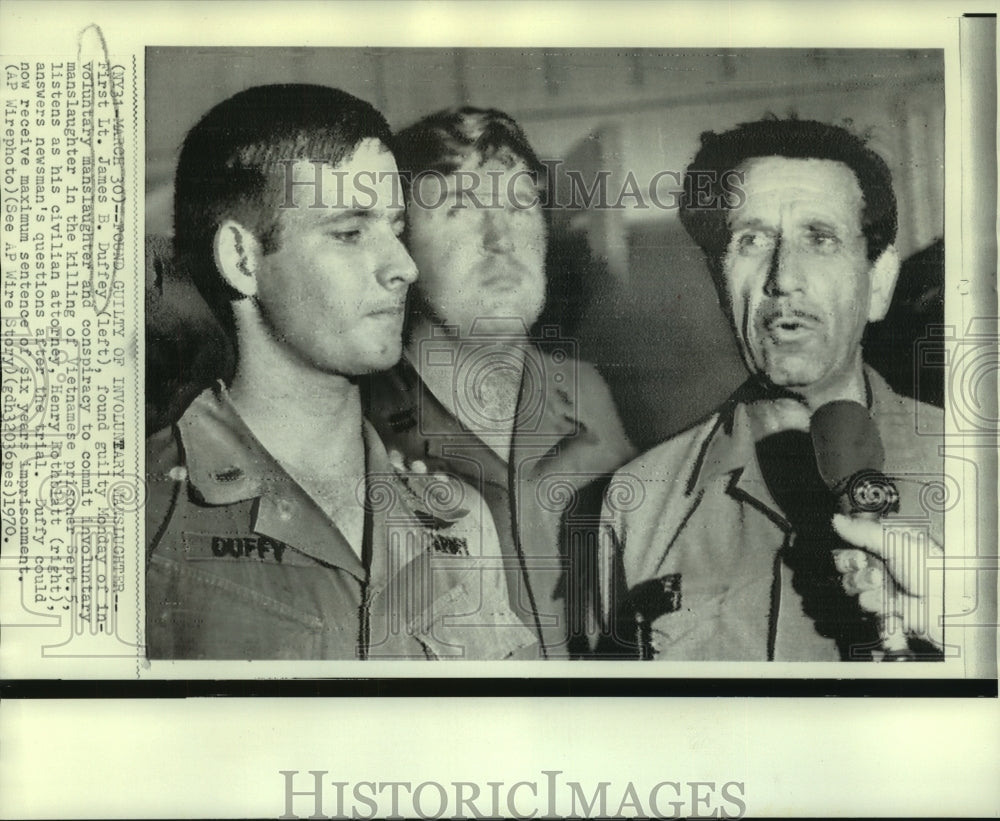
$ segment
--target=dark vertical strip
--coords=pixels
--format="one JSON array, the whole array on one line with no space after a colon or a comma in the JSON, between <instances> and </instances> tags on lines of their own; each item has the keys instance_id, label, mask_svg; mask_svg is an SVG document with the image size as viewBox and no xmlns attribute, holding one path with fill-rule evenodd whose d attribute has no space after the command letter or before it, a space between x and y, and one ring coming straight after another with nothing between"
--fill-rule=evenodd
<instances>
[{"instance_id":1,"label":"dark vertical strip","mask_svg":"<svg viewBox=\"0 0 1000 821\"><path fill-rule=\"evenodd\" d=\"M775 556L772 573L772 582L770 594L770 605L768 621L767 644L767 661L773 661L775 657L775 652L777 625L781 603L781 569L783 561L783 555L789 544L790 537L786 535L785 541L782 547Z\"/></svg>"},{"instance_id":2,"label":"dark vertical strip","mask_svg":"<svg viewBox=\"0 0 1000 821\"><path fill-rule=\"evenodd\" d=\"M537 606L527 569L526 562L521 542L518 511L520 500L518 490L517 471L515 459L515 440L517 435L520 410L522 406L525 378L523 371L516 405L517 413L511 435L511 444L508 459L508 495L511 520L512 536L520 568L521 578L527 593L535 630L543 660L548 657Z\"/></svg>"},{"instance_id":3,"label":"dark vertical strip","mask_svg":"<svg viewBox=\"0 0 1000 821\"><path fill-rule=\"evenodd\" d=\"M543 74L546 91L548 95L554 97L559 95L560 87L557 62L554 54L547 52L543 52Z\"/></svg>"},{"instance_id":4,"label":"dark vertical strip","mask_svg":"<svg viewBox=\"0 0 1000 821\"><path fill-rule=\"evenodd\" d=\"M535 631L539 641L539 645L543 658L548 659L546 647L537 606L527 568L521 540L517 510L519 503L519 497L517 493L517 480L515 464L513 460L508 462L509 469L509 479L510 497L512 501L510 508L511 521L513 540L519 564L522 581L527 594Z\"/></svg>"},{"instance_id":5,"label":"dark vertical strip","mask_svg":"<svg viewBox=\"0 0 1000 821\"><path fill-rule=\"evenodd\" d=\"M369 654L370 638L370 594L372 565L374 518L374 508L368 497L368 489L366 485L365 521L361 560L365 570L365 579L361 586L361 591L359 615L359 628L357 644L357 652L359 660L367 660ZM387 538L386 546L388 550L389 543ZM366 459L366 472L368 467Z\"/></svg>"}]
</instances>

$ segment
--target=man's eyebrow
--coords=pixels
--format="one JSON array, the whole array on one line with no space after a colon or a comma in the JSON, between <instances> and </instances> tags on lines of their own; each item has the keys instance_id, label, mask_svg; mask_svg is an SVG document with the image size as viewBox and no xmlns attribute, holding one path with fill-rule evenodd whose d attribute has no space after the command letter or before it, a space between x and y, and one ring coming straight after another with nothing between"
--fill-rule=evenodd
<instances>
[{"instance_id":1,"label":"man's eyebrow","mask_svg":"<svg viewBox=\"0 0 1000 821\"><path fill-rule=\"evenodd\" d=\"M730 224L730 229L741 229L752 228L768 230L772 230L768 223L756 217L754 218L745 219L735 218Z\"/></svg>"},{"instance_id":2,"label":"man's eyebrow","mask_svg":"<svg viewBox=\"0 0 1000 821\"><path fill-rule=\"evenodd\" d=\"M358 219L363 220L377 219L380 215L375 209L357 208L355 209L330 209L330 213L321 217L317 223L322 226ZM385 210L390 221L404 221L406 212L404 207Z\"/></svg>"},{"instance_id":3,"label":"man's eyebrow","mask_svg":"<svg viewBox=\"0 0 1000 821\"><path fill-rule=\"evenodd\" d=\"M845 227L839 223L825 218L808 218L804 221L806 227L810 230L818 229L835 232L845 231Z\"/></svg>"},{"instance_id":4,"label":"man's eyebrow","mask_svg":"<svg viewBox=\"0 0 1000 821\"><path fill-rule=\"evenodd\" d=\"M351 209L343 210L330 208L330 213L325 215L319 220L320 224L325 224L337 222L346 221L353 219L367 219L372 217L372 211L368 209Z\"/></svg>"}]
</instances>

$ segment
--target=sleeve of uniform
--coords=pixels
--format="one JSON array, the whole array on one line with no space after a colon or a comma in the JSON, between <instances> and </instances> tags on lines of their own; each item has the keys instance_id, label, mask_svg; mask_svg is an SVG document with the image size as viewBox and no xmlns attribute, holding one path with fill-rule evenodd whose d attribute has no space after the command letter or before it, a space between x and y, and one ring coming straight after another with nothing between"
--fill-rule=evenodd
<instances>
[{"instance_id":1,"label":"sleeve of uniform","mask_svg":"<svg viewBox=\"0 0 1000 821\"><path fill-rule=\"evenodd\" d=\"M183 483L177 479L183 468L180 464L180 448L173 428L166 428L148 437L146 444L146 483L145 528L146 562L162 535Z\"/></svg>"},{"instance_id":2,"label":"sleeve of uniform","mask_svg":"<svg viewBox=\"0 0 1000 821\"><path fill-rule=\"evenodd\" d=\"M157 617L164 604L174 596L168 589L169 579L149 562L169 524L179 494L183 492L186 484L183 480L184 471L180 457L180 449L173 428L167 428L147 438L145 529L145 541L146 549L145 570L146 645L148 658L169 658L175 655L173 631L169 629L169 623Z\"/></svg>"}]
</instances>

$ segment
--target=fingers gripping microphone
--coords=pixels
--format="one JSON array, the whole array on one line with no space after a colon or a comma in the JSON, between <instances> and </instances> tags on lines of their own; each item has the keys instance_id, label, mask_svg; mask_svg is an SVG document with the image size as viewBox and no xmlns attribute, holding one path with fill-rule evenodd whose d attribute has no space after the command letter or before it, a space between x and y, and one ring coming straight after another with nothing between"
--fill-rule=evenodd
<instances>
[{"instance_id":1,"label":"fingers gripping microphone","mask_svg":"<svg viewBox=\"0 0 1000 821\"><path fill-rule=\"evenodd\" d=\"M877 427L868 410L859 403L846 400L837 400L822 405L812 416L810 430L818 471L823 481L835 496L839 512L876 521L886 514L899 511L899 495L893 482L882 473L885 453ZM898 634L890 635L882 618L878 618L879 631L884 649L893 653L905 653L907 640Z\"/></svg>"},{"instance_id":2,"label":"fingers gripping microphone","mask_svg":"<svg viewBox=\"0 0 1000 821\"><path fill-rule=\"evenodd\" d=\"M824 482L837 498L840 513L875 519L899 509L899 496L893 482L881 472L884 464L884 451L877 427L868 410L859 403L846 400L836 400L823 405L811 416L810 431L818 470Z\"/></svg>"}]
</instances>

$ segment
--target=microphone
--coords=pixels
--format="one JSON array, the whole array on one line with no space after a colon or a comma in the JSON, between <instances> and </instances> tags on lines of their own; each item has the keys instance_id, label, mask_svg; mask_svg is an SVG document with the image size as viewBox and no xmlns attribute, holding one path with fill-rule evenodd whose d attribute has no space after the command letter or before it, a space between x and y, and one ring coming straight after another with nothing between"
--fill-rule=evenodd
<instances>
[{"instance_id":1,"label":"microphone","mask_svg":"<svg viewBox=\"0 0 1000 821\"><path fill-rule=\"evenodd\" d=\"M848 400L835 400L822 405L813 415L810 424L810 432L818 470L823 481L836 498L839 512L875 520L890 512L899 512L899 495L893 482L881 472L884 464L884 450L877 427L868 410L859 403Z\"/></svg>"},{"instance_id":2,"label":"microphone","mask_svg":"<svg viewBox=\"0 0 1000 821\"><path fill-rule=\"evenodd\" d=\"M899 511L899 494L892 480L882 473L885 455L878 429L867 408L856 402L848 400L834 400L815 410L810 423L810 434L820 477L835 497L838 512L875 521L886 514ZM879 634L883 649L893 657L906 657L908 649L907 639L899 632L889 633L881 616L878 620ZM846 544L844 549L861 550Z\"/></svg>"}]
</instances>

